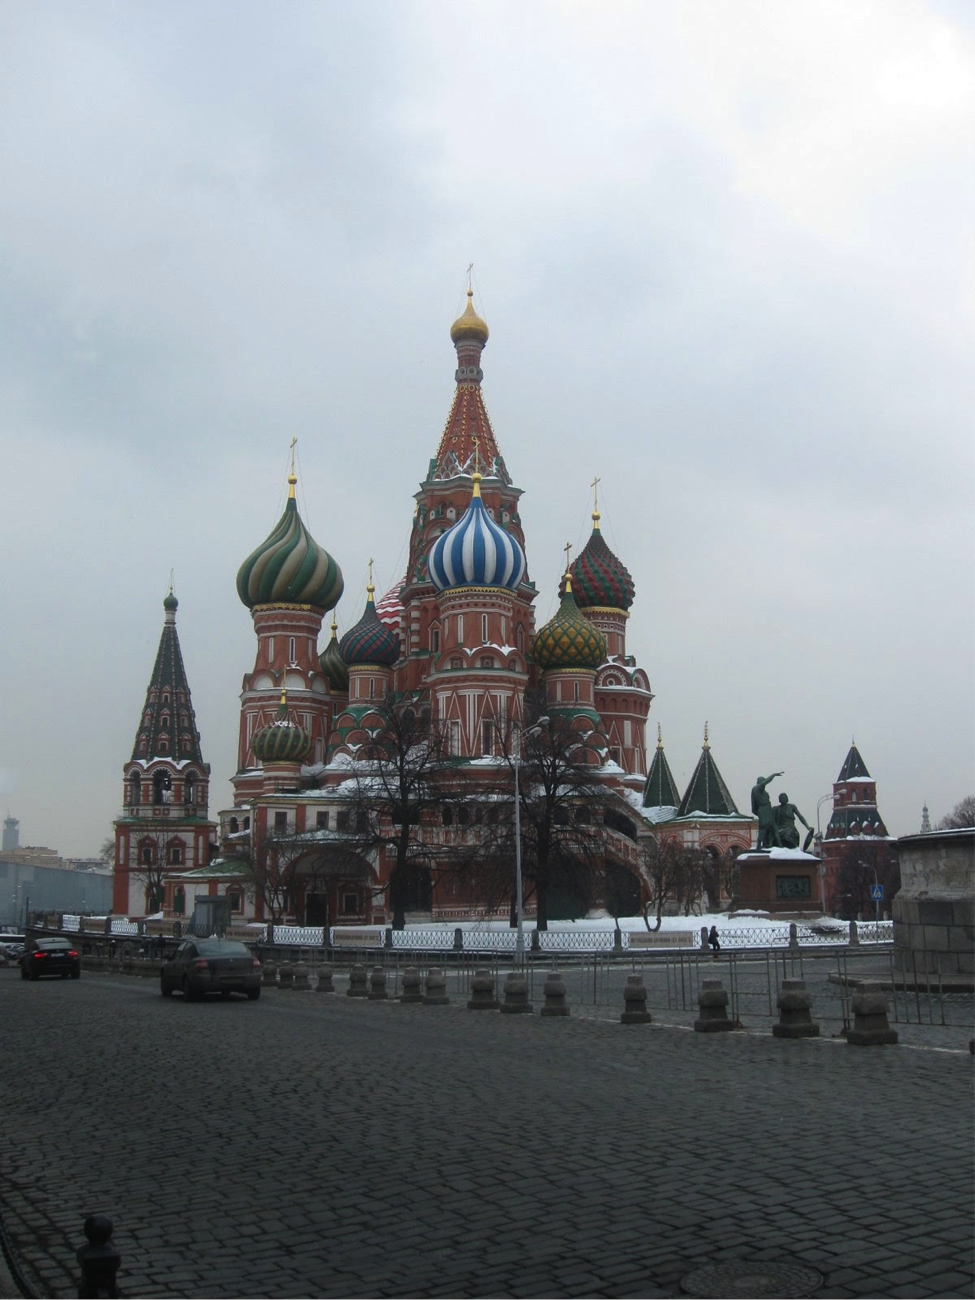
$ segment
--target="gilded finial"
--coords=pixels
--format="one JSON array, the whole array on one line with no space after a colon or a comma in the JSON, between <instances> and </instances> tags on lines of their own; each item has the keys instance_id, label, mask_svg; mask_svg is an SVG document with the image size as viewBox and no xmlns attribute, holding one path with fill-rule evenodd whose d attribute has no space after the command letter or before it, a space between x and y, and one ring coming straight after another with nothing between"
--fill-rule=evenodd
<instances>
[{"instance_id":1,"label":"gilded finial","mask_svg":"<svg viewBox=\"0 0 975 1300\"><path fill-rule=\"evenodd\" d=\"M295 498L295 486L297 482L297 477L295 471L295 449L297 441L296 436L293 436L290 443L290 466L288 479L289 487L289 499Z\"/></svg>"},{"instance_id":2,"label":"gilded finial","mask_svg":"<svg viewBox=\"0 0 975 1300\"><path fill-rule=\"evenodd\" d=\"M371 557L368 562L369 572L367 587L367 594L369 602L373 602L375 587L373 583L373 569L374 561Z\"/></svg>"},{"instance_id":3,"label":"gilded finial","mask_svg":"<svg viewBox=\"0 0 975 1300\"><path fill-rule=\"evenodd\" d=\"M657 748L660 752L663 750L662 733L661 725L658 721L657 734Z\"/></svg>"},{"instance_id":4,"label":"gilded finial","mask_svg":"<svg viewBox=\"0 0 975 1300\"><path fill-rule=\"evenodd\" d=\"M597 475L590 484L594 493L594 504L593 511L591 516L595 530L599 530L599 522L601 517L598 506L598 485L601 480Z\"/></svg>"},{"instance_id":5,"label":"gilded finial","mask_svg":"<svg viewBox=\"0 0 975 1300\"><path fill-rule=\"evenodd\" d=\"M333 615L331 623L331 631L333 640L337 639L337 621L334 608L333 610Z\"/></svg>"},{"instance_id":6,"label":"gilded finial","mask_svg":"<svg viewBox=\"0 0 975 1300\"><path fill-rule=\"evenodd\" d=\"M169 592L170 596L174 594L174 569L171 569L170 573Z\"/></svg>"},{"instance_id":7,"label":"gilded finial","mask_svg":"<svg viewBox=\"0 0 975 1300\"><path fill-rule=\"evenodd\" d=\"M473 486L472 497L480 498L480 488L481 476L479 468L479 436L475 434L473 439L474 449L474 473L472 477Z\"/></svg>"},{"instance_id":8,"label":"gilded finial","mask_svg":"<svg viewBox=\"0 0 975 1300\"><path fill-rule=\"evenodd\" d=\"M566 558L565 571L567 576L569 574L570 564L570 554L572 547L572 543L567 543L563 548L564 552L565 550Z\"/></svg>"},{"instance_id":9,"label":"gilded finial","mask_svg":"<svg viewBox=\"0 0 975 1300\"><path fill-rule=\"evenodd\" d=\"M287 708L287 691L286 686L282 683L280 705L281 709L283 710Z\"/></svg>"},{"instance_id":10,"label":"gilded finial","mask_svg":"<svg viewBox=\"0 0 975 1300\"><path fill-rule=\"evenodd\" d=\"M469 297L473 297L472 282L473 262L468 264L467 273L468 287L467 292Z\"/></svg>"},{"instance_id":11,"label":"gilded finial","mask_svg":"<svg viewBox=\"0 0 975 1300\"><path fill-rule=\"evenodd\" d=\"M708 726L708 722L706 720L704 728L704 737L703 750L710 750L709 737Z\"/></svg>"}]
</instances>

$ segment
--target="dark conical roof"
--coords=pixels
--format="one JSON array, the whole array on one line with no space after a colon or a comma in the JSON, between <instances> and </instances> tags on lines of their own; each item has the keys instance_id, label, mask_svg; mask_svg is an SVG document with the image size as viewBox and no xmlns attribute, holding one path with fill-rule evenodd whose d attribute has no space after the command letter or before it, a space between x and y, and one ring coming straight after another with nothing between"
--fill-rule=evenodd
<instances>
[{"instance_id":1,"label":"dark conical roof","mask_svg":"<svg viewBox=\"0 0 975 1300\"><path fill-rule=\"evenodd\" d=\"M696 812L714 816L728 816L739 815L738 810L712 756L706 726L704 743L700 759L679 807L678 816L685 816Z\"/></svg>"},{"instance_id":2,"label":"dark conical roof","mask_svg":"<svg viewBox=\"0 0 975 1300\"><path fill-rule=\"evenodd\" d=\"M203 764L200 741L176 627L177 600L170 590L164 601L164 624L140 722L136 733L132 759L147 761L162 758L174 761L185 760Z\"/></svg>"},{"instance_id":3,"label":"dark conical roof","mask_svg":"<svg viewBox=\"0 0 975 1300\"><path fill-rule=\"evenodd\" d=\"M658 742L644 789L643 798L643 806L648 808L669 807L678 807L680 799L673 776L668 763L658 728Z\"/></svg>"},{"instance_id":4,"label":"dark conical roof","mask_svg":"<svg viewBox=\"0 0 975 1300\"><path fill-rule=\"evenodd\" d=\"M851 746L837 779L838 782L848 781L854 778L871 778L854 741Z\"/></svg>"}]
</instances>

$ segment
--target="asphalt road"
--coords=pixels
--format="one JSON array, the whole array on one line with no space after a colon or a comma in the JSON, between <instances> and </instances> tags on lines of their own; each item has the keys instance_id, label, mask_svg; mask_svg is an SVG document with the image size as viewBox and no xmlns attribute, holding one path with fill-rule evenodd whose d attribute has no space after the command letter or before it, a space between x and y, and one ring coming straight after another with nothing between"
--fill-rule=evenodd
<instances>
[{"instance_id":1,"label":"asphalt road","mask_svg":"<svg viewBox=\"0 0 975 1300\"><path fill-rule=\"evenodd\" d=\"M272 989L259 1002L162 1000L154 982L87 972L80 981L25 983L9 968L0 972L3 1217L22 1267L40 1296L77 1295L76 1251L87 1212L114 1218L123 1292L130 1296L672 1296L686 1273L708 1264L811 1265L826 1277L818 1296L970 1297L973 1289L973 1062L966 1045L937 1034L896 1047L858 1048L831 1038L786 1043L757 1030L705 1036L681 1026L622 1026L608 1008L590 1007L565 1019L469 1012L461 1001L433 1009Z\"/></svg>"}]
</instances>

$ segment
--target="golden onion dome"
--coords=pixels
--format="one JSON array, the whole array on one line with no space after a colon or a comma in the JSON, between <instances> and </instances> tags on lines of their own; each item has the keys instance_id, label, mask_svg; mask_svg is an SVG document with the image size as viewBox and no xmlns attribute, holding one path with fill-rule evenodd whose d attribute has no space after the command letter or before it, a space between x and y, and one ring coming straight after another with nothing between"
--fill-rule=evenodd
<instances>
[{"instance_id":1,"label":"golden onion dome","mask_svg":"<svg viewBox=\"0 0 975 1300\"><path fill-rule=\"evenodd\" d=\"M488 340L489 332L487 324L476 312L473 307L473 290L469 288L467 292L468 301L464 312L452 325L450 329L450 335L452 342L456 344L463 341L475 341L483 347Z\"/></svg>"}]
</instances>

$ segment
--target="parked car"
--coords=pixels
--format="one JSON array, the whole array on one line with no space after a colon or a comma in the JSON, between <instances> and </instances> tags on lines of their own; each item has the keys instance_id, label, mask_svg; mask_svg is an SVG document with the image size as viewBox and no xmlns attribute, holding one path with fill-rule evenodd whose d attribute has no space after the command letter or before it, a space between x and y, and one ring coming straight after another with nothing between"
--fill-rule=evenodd
<instances>
[{"instance_id":1,"label":"parked car","mask_svg":"<svg viewBox=\"0 0 975 1300\"><path fill-rule=\"evenodd\" d=\"M20 960L22 980L36 980L44 976L56 976L75 979L80 978L81 966L79 950L66 939L62 938L30 939Z\"/></svg>"},{"instance_id":2,"label":"parked car","mask_svg":"<svg viewBox=\"0 0 975 1300\"><path fill-rule=\"evenodd\" d=\"M0 965L7 965L11 963L19 964L21 958L25 951L25 936L18 934L3 932L0 936Z\"/></svg>"},{"instance_id":3,"label":"parked car","mask_svg":"<svg viewBox=\"0 0 975 1300\"><path fill-rule=\"evenodd\" d=\"M189 1001L209 993L218 993L227 998L233 992L245 993L251 1001L260 998L262 976L261 963L242 942L216 938L192 938L184 941L162 967L160 973L160 984L162 996L169 997L178 989Z\"/></svg>"}]
</instances>

